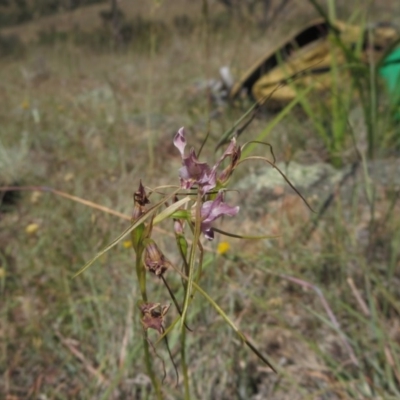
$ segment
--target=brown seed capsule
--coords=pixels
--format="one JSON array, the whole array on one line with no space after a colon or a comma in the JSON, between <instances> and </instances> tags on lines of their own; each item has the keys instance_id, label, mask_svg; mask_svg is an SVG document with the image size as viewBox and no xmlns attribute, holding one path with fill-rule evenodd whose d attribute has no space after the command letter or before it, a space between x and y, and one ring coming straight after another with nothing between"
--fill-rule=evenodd
<instances>
[{"instance_id":1,"label":"brown seed capsule","mask_svg":"<svg viewBox=\"0 0 400 400\"><path fill-rule=\"evenodd\" d=\"M145 213L145 206L150 203L150 202L147 196L143 185L141 181L140 182L139 187L137 191L134 194L134 209L132 217L133 220L135 220Z\"/></svg>"},{"instance_id":2,"label":"brown seed capsule","mask_svg":"<svg viewBox=\"0 0 400 400\"><path fill-rule=\"evenodd\" d=\"M157 276L161 276L171 265L170 261L163 254L153 240L145 247L144 254L144 265L149 271Z\"/></svg>"},{"instance_id":3,"label":"brown seed capsule","mask_svg":"<svg viewBox=\"0 0 400 400\"><path fill-rule=\"evenodd\" d=\"M163 326L164 318L170 307L170 305L165 305L163 306L158 303L145 303L139 306L142 313L142 317L141 321L146 331L148 329L153 329L157 331L162 334L164 330Z\"/></svg>"}]
</instances>

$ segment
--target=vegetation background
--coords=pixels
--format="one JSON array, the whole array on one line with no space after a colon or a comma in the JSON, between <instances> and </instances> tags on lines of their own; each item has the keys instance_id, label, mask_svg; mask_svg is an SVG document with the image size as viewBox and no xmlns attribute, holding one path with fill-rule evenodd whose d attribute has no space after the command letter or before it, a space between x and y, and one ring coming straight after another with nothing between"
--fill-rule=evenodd
<instances>
[{"instance_id":1,"label":"vegetation background","mask_svg":"<svg viewBox=\"0 0 400 400\"><path fill-rule=\"evenodd\" d=\"M298 198L279 185L255 204L249 186L237 196L242 208L238 217L224 222L224 229L242 233L279 234L280 239L258 242L229 240L229 250L218 251L218 241L208 244L203 287L279 368L276 375L244 348L218 315L199 297L189 311L189 324L195 331L187 335L192 398L205 399L400 399L400 239L398 163L399 138L398 123L391 117L384 85L376 86L375 131L375 160L366 157L365 120L357 97L351 100L345 115L315 110L312 119L298 106L271 128L276 114L265 109L246 131L242 140L254 139L271 126L268 136L279 162L288 165L299 163L324 168L333 160L321 135L321 125L330 135L332 123L351 120L353 129L347 128L340 156L342 172L361 157L364 165L346 186L333 190L334 199L307 238L305 234L313 218ZM4 186L47 186L113 209L129 218L133 206L132 195L141 179L148 186L176 184L181 160L171 141L179 126L187 127L192 145L199 145L209 130L210 138L202 157L214 161L214 145L252 103L245 101L234 106L214 105L206 82L218 76L219 67L228 64L236 78L279 40L319 14L308 0L268 1L146 1L0 0L0 184ZM141 342L142 328L136 303L138 296L132 248L124 241L77 279L71 279L82 265L124 229L129 222L47 191L2 192L0 222L0 397L8 399L152 399L154 395L144 369ZM332 0L321 6L336 11L338 18L356 23L386 20L400 25L400 2L387 0L345 2ZM174 368L162 343L156 350L166 362L167 378L163 387L165 398L182 399L183 388L175 385ZM169 258L175 258L168 226L158 235ZM248 167L237 176L240 182L255 182L256 167ZM168 338L175 362L179 360L178 333L173 331ZM304 193L318 211L323 204L323 196ZM383 175L370 172L379 161L389 167ZM155 280L153 290L162 297L168 294ZM181 280L172 278L177 291ZM154 361L162 376L161 361ZM311 106L319 100L309 96Z\"/></svg>"}]
</instances>

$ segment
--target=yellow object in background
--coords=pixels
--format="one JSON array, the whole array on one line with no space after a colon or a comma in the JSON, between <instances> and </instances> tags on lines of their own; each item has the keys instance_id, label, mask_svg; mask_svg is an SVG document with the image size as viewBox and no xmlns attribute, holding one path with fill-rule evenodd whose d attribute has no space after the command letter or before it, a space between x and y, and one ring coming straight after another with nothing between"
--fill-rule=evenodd
<instances>
[{"instance_id":1,"label":"yellow object in background","mask_svg":"<svg viewBox=\"0 0 400 400\"><path fill-rule=\"evenodd\" d=\"M32 223L26 226L28 227L25 228L25 232L30 235L32 235L36 233L39 229L39 225L36 223Z\"/></svg>"},{"instance_id":2,"label":"yellow object in background","mask_svg":"<svg viewBox=\"0 0 400 400\"><path fill-rule=\"evenodd\" d=\"M125 249L127 249L132 247L132 243L131 240L125 240L127 241L123 241L122 244Z\"/></svg>"},{"instance_id":3,"label":"yellow object in background","mask_svg":"<svg viewBox=\"0 0 400 400\"><path fill-rule=\"evenodd\" d=\"M230 248L230 244L227 242L220 242L218 245L217 249L217 253L221 255L227 253Z\"/></svg>"},{"instance_id":4,"label":"yellow object in background","mask_svg":"<svg viewBox=\"0 0 400 400\"><path fill-rule=\"evenodd\" d=\"M30 108L30 104L28 99L24 99L22 103L21 104L21 108L25 110L26 110Z\"/></svg>"},{"instance_id":5,"label":"yellow object in background","mask_svg":"<svg viewBox=\"0 0 400 400\"><path fill-rule=\"evenodd\" d=\"M329 90L332 85L332 76L330 72L333 60L339 69L344 70L344 79L348 75L349 69L344 49L338 44L334 42L336 35L347 50L356 53L357 49L361 50L360 61L367 63L371 61L377 62L398 36L398 32L391 26L377 24L369 30L364 26L351 25L337 20L331 24L320 18L310 22L294 35L281 41L249 68L232 88L230 92L230 98L235 99L242 93L252 96L257 102L262 103L267 99L271 105L284 106L295 98L297 94L295 88L287 84L295 78L296 86L305 88L312 85L315 91Z\"/></svg>"}]
</instances>

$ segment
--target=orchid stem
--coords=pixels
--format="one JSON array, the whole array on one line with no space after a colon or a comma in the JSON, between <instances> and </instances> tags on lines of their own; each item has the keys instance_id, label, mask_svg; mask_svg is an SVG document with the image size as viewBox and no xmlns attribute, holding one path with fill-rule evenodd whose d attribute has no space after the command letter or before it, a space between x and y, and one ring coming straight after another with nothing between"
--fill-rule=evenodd
<instances>
[{"instance_id":1,"label":"orchid stem","mask_svg":"<svg viewBox=\"0 0 400 400\"><path fill-rule=\"evenodd\" d=\"M147 335L147 331L144 330L143 342L145 361L147 372L150 379L153 387L156 393L156 397L158 400L162 400L163 398L159 381L153 369L152 359L150 352L148 339ZM143 248L140 245L136 253L136 273L140 288L142 300L143 302L147 303L146 278L146 271L142 259Z\"/></svg>"},{"instance_id":2,"label":"orchid stem","mask_svg":"<svg viewBox=\"0 0 400 400\"><path fill-rule=\"evenodd\" d=\"M186 360L186 331L184 328L181 332L181 362L183 374L184 390L184 399L186 400L190 400L190 389L189 381L188 368Z\"/></svg>"},{"instance_id":3,"label":"orchid stem","mask_svg":"<svg viewBox=\"0 0 400 400\"><path fill-rule=\"evenodd\" d=\"M161 389L160 384L154 372L152 362L149 346L147 335L147 334L146 330L144 333L143 340L143 344L145 356L145 362L148 374L150 379L152 383L152 385L156 393L156 397L158 400L162 400L163 398L162 392Z\"/></svg>"}]
</instances>

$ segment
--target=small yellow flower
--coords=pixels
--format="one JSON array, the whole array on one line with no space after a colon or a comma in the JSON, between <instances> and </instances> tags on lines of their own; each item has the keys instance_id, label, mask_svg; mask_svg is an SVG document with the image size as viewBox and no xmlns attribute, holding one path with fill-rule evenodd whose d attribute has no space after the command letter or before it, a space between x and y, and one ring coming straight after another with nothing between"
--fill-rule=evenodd
<instances>
[{"instance_id":1,"label":"small yellow flower","mask_svg":"<svg viewBox=\"0 0 400 400\"><path fill-rule=\"evenodd\" d=\"M30 235L32 235L36 233L39 229L39 225L35 223L31 223L25 228L25 232Z\"/></svg>"},{"instance_id":2,"label":"small yellow flower","mask_svg":"<svg viewBox=\"0 0 400 400\"><path fill-rule=\"evenodd\" d=\"M278 308L282 307L283 303L283 299L279 297L277 297L269 299L267 303L268 307L273 308Z\"/></svg>"},{"instance_id":3,"label":"small yellow flower","mask_svg":"<svg viewBox=\"0 0 400 400\"><path fill-rule=\"evenodd\" d=\"M221 255L227 253L230 248L230 244L227 242L220 242L218 245L217 249L217 253Z\"/></svg>"},{"instance_id":4,"label":"small yellow flower","mask_svg":"<svg viewBox=\"0 0 400 400\"><path fill-rule=\"evenodd\" d=\"M32 340L33 345L37 350L41 348L43 343L42 339L39 337L34 337Z\"/></svg>"},{"instance_id":5,"label":"small yellow flower","mask_svg":"<svg viewBox=\"0 0 400 400\"><path fill-rule=\"evenodd\" d=\"M132 247L132 243L131 240L127 240L122 243L122 244L125 249L127 249L131 247Z\"/></svg>"},{"instance_id":6,"label":"small yellow flower","mask_svg":"<svg viewBox=\"0 0 400 400\"><path fill-rule=\"evenodd\" d=\"M70 172L68 173L66 173L64 177L64 181L67 182L72 181L74 178L74 174Z\"/></svg>"},{"instance_id":7,"label":"small yellow flower","mask_svg":"<svg viewBox=\"0 0 400 400\"><path fill-rule=\"evenodd\" d=\"M25 98L21 104L21 108L25 110L29 109L30 108L30 104L28 100L26 99Z\"/></svg>"},{"instance_id":8,"label":"small yellow flower","mask_svg":"<svg viewBox=\"0 0 400 400\"><path fill-rule=\"evenodd\" d=\"M30 199L33 204L37 203L42 195L43 194L39 191L34 191L33 193L32 191L31 197Z\"/></svg>"}]
</instances>

